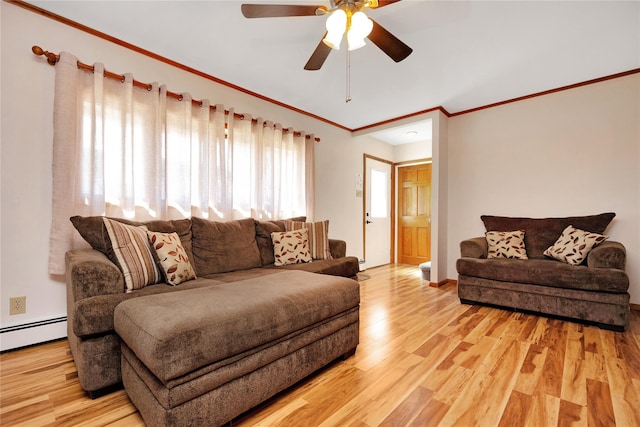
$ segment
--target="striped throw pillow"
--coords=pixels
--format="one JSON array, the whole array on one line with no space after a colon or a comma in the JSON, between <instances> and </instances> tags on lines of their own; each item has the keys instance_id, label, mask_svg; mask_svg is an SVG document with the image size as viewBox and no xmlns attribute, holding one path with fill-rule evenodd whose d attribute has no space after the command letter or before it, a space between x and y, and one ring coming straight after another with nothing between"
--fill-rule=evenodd
<instances>
[{"instance_id":1,"label":"striped throw pillow","mask_svg":"<svg viewBox=\"0 0 640 427\"><path fill-rule=\"evenodd\" d=\"M332 259L330 251L328 235L329 220L322 221L313 223L284 220L286 231L292 231L306 228L308 232L308 238L311 255L314 260Z\"/></svg>"},{"instance_id":2,"label":"striped throw pillow","mask_svg":"<svg viewBox=\"0 0 640 427\"><path fill-rule=\"evenodd\" d=\"M152 249L148 240L146 226L130 226L107 218L103 218L104 224L110 239L111 247L119 267L123 274L125 283L126 292L130 292L161 281L162 277L154 261L152 253Z\"/></svg>"}]
</instances>

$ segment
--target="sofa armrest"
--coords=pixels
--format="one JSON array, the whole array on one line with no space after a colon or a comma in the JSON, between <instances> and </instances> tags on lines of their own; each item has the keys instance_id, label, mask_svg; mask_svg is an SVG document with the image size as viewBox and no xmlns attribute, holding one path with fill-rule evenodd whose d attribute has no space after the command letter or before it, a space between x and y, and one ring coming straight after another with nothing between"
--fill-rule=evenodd
<instances>
[{"instance_id":1,"label":"sofa armrest","mask_svg":"<svg viewBox=\"0 0 640 427\"><path fill-rule=\"evenodd\" d=\"M66 267L66 275L67 291L73 299L71 301L78 301L86 298L100 295L124 293L124 279L120 269L101 252L91 249L83 249L81 250L72 250L67 252L65 257Z\"/></svg>"},{"instance_id":2,"label":"sofa armrest","mask_svg":"<svg viewBox=\"0 0 640 427\"><path fill-rule=\"evenodd\" d=\"M346 241L342 240L334 239L329 239L329 247L332 258L342 258L346 256Z\"/></svg>"},{"instance_id":3,"label":"sofa armrest","mask_svg":"<svg viewBox=\"0 0 640 427\"><path fill-rule=\"evenodd\" d=\"M621 243L613 241L605 241L591 250L588 255L587 262L588 267L597 268L610 268L622 270L625 270L626 254L626 249Z\"/></svg>"},{"instance_id":4,"label":"sofa armrest","mask_svg":"<svg viewBox=\"0 0 640 427\"><path fill-rule=\"evenodd\" d=\"M472 239L463 240L460 244L461 257L465 257L481 259L487 258L488 250L488 245L485 237L470 238Z\"/></svg>"}]
</instances>

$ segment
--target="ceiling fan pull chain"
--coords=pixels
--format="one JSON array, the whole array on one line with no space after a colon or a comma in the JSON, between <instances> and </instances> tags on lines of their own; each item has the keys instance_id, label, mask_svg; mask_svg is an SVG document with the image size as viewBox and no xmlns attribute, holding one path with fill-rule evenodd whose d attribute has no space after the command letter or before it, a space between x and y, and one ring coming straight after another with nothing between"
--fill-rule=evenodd
<instances>
[{"instance_id":1,"label":"ceiling fan pull chain","mask_svg":"<svg viewBox=\"0 0 640 427\"><path fill-rule=\"evenodd\" d=\"M350 52L347 48L346 73L346 97L345 102L347 103L351 101L350 90Z\"/></svg>"}]
</instances>

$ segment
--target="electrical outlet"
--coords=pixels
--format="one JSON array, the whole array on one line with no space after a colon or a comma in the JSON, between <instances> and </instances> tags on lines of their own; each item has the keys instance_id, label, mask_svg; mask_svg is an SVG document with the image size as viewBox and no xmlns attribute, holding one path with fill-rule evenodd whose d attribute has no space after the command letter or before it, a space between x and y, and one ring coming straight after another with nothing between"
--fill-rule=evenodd
<instances>
[{"instance_id":1,"label":"electrical outlet","mask_svg":"<svg viewBox=\"0 0 640 427\"><path fill-rule=\"evenodd\" d=\"M16 297L10 298L10 315L22 314L26 313L26 296L22 296L20 297Z\"/></svg>"}]
</instances>

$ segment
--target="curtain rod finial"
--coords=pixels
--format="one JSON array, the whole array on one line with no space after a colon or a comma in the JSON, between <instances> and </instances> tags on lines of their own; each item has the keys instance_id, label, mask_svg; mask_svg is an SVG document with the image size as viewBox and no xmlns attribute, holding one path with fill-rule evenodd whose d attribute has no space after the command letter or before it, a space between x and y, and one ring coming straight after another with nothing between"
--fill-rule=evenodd
<instances>
[{"instance_id":1,"label":"curtain rod finial","mask_svg":"<svg viewBox=\"0 0 640 427\"><path fill-rule=\"evenodd\" d=\"M54 65L58 62L59 58L59 55L46 51L44 51L41 47L33 45L35 46L32 47L32 51L35 55L39 56L43 55L47 57L47 61L50 65Z\"/></svg>"}]
</instances>

